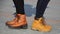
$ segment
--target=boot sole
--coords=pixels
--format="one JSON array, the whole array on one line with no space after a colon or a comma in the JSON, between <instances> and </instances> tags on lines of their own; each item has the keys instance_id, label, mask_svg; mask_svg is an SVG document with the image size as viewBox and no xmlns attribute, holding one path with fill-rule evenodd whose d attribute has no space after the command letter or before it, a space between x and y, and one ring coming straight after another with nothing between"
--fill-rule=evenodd
<instances>
[{"instance_id":1,"label":"boot sole","mask_svg":"<svg viewBox=\"0 0 60 34\"><path fill-rule=\"evenodd\" d=\"M21 26L15 27L9 26L11 25L5 24L11 29L27 29L28 27L28 25L26 24Z\"/></svg>"},{"instance_id":2,"label":"boot sole","mask_svg":"<svg viewBox=\"0 0 60 34\"><path fill-rule=\"evenodd\" d=\"M42 31L35 28L31 28L31 30L42 32L51 32L49 31Z\"/></svg>"}]
</instances>

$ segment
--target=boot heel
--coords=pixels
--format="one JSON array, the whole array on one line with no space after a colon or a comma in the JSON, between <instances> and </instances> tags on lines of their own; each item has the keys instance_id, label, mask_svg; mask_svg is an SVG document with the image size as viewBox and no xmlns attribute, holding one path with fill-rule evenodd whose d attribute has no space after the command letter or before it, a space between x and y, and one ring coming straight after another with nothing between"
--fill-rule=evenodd
<instances>
[{"instance_id":1,"label":"boot heel","mask_svg":"<svg viewBox=\"0 0 60 34\"><path fill-rule=\"evenodd\" d=\"M26 25L21 26L22 29L27 29L28 27L27 23Z\"/></svg>"}]
</instances>

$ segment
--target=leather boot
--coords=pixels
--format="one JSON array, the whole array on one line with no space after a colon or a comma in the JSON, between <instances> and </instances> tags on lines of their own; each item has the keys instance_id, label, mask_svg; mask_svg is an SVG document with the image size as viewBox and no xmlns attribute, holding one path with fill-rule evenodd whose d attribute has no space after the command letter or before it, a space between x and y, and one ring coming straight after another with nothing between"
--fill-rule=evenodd
<instances>
[{"instance_id":1,"label":"leather boot","mask_svg":"<svg viewBox=\"0 0 60 34\"><path fill-rule=\"evenodd\" d=\"M16 28L27 28L27 26L26 15L22 15L18 14L18 21L12 25L9 25L9 27Z\"/></svg>"},{"instance_id":2,"label":"leather boot","mask_svg":"<svg viewBox=\"0 0 60 34\"><path fill-rule=\"evenodd\" d=\"M49 32L51 30L51 26L48 25L43 22L45 22L44 18L40 17L42 18L37 19L39 20L34 20L33 24L32 25L32 30L36 30L44 32Z\"/></svg>"}]
</instances>

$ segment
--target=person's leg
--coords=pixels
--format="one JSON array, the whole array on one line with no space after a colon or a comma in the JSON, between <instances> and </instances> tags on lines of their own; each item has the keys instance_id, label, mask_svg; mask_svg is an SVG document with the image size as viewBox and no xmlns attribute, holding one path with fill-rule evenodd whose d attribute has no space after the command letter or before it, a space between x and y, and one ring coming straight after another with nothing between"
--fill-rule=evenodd
<instances>
[{"instance_id":1,"label":"person's leg","mask_svg":"<svg viewBox=\"0 0 60 34\"><path fill-rule=\"evenodd\" d=\"M22 27L26 25L27 24L26 21L26 16L24 10L24 0L13 0L16 10L16 16L14 20L12 21L8 21L7 24L11 27L17 28L22 26Z\"/></svg>"},{"instance_id":2,"label":"person's leg","mask_svg":"<svg viewBox=\"0 0 60 34\"><path fill-rule=\"evenodd\" d=\"M16 13L19 14L25 14L24 9L24 0L13 0L14 4L16 8Z\"/></svg>"},{"instance_id":3,"label":"person's leg","mask_svg":"<svg viewBox=\"0 0 60 34\"><path fill-rule=\"evenodd\" d=\"M35 18L37 19L38 18L43 17L45 10L50 0L38 0L36 8L36 14Z\"/></svg>"},{"instance_id":4,"label":"person's leg","mask_svg":"<svg viewBox=\"0 0 60 34\"><path fill-rule=\"evenodd\" d=\"M32 25L32 29L35 30L43 31L46 32L51 30L51 26L45 24L44 20L43 15L48 4L50 0L38 0L36 10L36 14L35 19Z\"/></svg>"}]
</instances>

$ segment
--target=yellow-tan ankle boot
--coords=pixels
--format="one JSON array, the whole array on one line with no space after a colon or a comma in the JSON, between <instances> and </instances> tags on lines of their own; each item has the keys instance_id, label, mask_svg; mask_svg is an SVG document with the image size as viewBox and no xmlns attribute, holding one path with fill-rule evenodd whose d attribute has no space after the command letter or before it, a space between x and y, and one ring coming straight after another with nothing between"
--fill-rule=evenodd
<instances>
[{"instance_id":1,"label":"yellow-tan ankle boot","mask_svg":"<svg viewBox=\"0 0 60 34\"><path fill-rule=\"evenodd\" d=\"M39 20L34 20L33 24L32 25L32 30L36 30L44 32L49 32L51 30L51 26L48 25L43 23L44 22L44 18L40 17L42 18L37 19Z\"/></svg>"}]
</instances>

